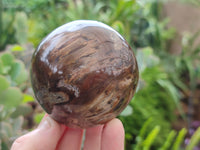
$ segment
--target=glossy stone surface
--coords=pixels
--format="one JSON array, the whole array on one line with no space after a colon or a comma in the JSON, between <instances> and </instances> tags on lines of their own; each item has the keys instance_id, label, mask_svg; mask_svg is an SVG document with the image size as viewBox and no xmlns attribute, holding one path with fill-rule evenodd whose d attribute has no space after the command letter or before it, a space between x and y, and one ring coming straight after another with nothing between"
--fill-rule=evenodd
<instances>
[{"instance_id":1,"label":"glossy stone surface","mask_svg":"<svg viewBox=\"0 0 200 150\"><path fill-rule=\"evenodd\" d=\"M77 128L86 128L105 123L118 115L128 104L132 98L136 89L138 78L138 68L136 60L132 50L122 36L110 27L102 23L95 21L78 20L64 25L56 29L47 36L39 45L33 55L32 60L31 79L34 92L38 101L44 109L53 119L70 127Z\"/></svg>"}]
</instances>

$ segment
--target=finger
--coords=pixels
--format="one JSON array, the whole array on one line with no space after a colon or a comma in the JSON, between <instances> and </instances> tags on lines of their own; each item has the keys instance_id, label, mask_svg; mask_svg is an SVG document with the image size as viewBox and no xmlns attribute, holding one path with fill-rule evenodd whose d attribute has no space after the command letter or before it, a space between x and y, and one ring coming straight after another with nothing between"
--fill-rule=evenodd
<instances>
[{"instance_id":1,"label":"finger","mask_svg":"<svg viewBox=\"0 0 200 150\"><path fill-rule=\"evenodd\" d=\"M102 134L101 147L102 149L100 150L124 150L124 129L122 124L120 120L118 119L113 119L104 126Z\"/></svg>"},{"instance_id":2,"label":"finger","mask_svg":"<svg viewBox=\"0 0 200 150\"><path fill-rule=\"evenodd\" d=\"M67 150L65 149L69 150L67 149L72 150L80 150L81 148L83 133L83 129L79 129L67 128L67 129L64 134L62 138L59 143L59 144L57 148L59 150Z\"/></svg>"},{"instance_id":3,"label":"finger","mask_svg":"<svg viewBox=\"0 0 200 150\"><path fill-rule=\"evenodd\" d=\"M59 124L52 119L48 116L44 117L38 128L30 132L23 136L22 136L15 140L11 148L11 150L42 150L46 149L51 150L55 150L57 143L62 135L65 129L65 126Z\"/></svg>"},{"instance_id":4,"label":"finger","mask_svg":"<svg viewBox=\"0 0 200 150\"><path fill-rule=\"evenodd\" d=\"M101 125L99 126L87 129L86 131L85 138L84 146L84 150L100 150L101 148L101 137L102 133L103 125Z\"/></svg>"}]
</instances>

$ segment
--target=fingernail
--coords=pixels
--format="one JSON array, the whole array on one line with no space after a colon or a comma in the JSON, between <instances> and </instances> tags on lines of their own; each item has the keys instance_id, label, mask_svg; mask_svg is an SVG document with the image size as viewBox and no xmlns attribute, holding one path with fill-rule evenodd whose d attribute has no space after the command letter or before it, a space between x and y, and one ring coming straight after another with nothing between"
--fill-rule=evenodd
<instances>
[{"instance_id":1,"label":"fingernail","mask_svg":"<svg viewBox=\"0 0 200 150\"><path fill-rule=\"evenodd\" d=\"M51 128L52 124L52 121L50 117L48 116L39 124L38 129L42 129L40 130Z\"/></svg>"}]
</instances>

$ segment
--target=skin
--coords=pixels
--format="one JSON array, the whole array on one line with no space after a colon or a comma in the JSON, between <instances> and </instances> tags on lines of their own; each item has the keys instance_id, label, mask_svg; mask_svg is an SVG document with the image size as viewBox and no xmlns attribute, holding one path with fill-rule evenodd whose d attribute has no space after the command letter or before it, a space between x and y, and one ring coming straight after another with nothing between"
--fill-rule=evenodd
<instances>
[{"instance_id":1,"label":"skin","mask_svg":"<svg viewBox=\"0 0 200 150\"><path fill-rule=\"evenodd\" d=\"M61 124L59 124L48 116L45 116L38 127L34 130L22 136L15 140L11 148L11 150L45 150L43 149L52 150L81 150L81 147L83 135L83 129L73 129ZM124 150L124 129L122 124L120 120L115 118L104 125L100 125L95 127L86 129L84 146L83 150Z\"/></svg>"}]
</instances>

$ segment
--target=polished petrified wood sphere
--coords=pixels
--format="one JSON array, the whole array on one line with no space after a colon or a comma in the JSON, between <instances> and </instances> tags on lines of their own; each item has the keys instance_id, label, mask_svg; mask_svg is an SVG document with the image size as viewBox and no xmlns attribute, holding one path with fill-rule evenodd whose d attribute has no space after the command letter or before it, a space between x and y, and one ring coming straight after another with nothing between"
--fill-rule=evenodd
<instances>
[{"instance_id":1,"label":"polished petrified wood sphere","mask_svg":"<svg viewBox=\"0 0 200 150\"><path fill-rule=\"evenodd\" d=\"M115 117L128 105L134 94L138 80L138 68L136 60L132 50L122 36L110 27L100 22L94 21L79 20L68 23L56 29L47 36L39 45L32 58L32 62L31 77L33 89L36 97L38 101L47 113L49 113L52 118L61 123L63 123L70 127L86 128L94 126L98 124L103 124Z\"/></svg>"}]
</instances>

